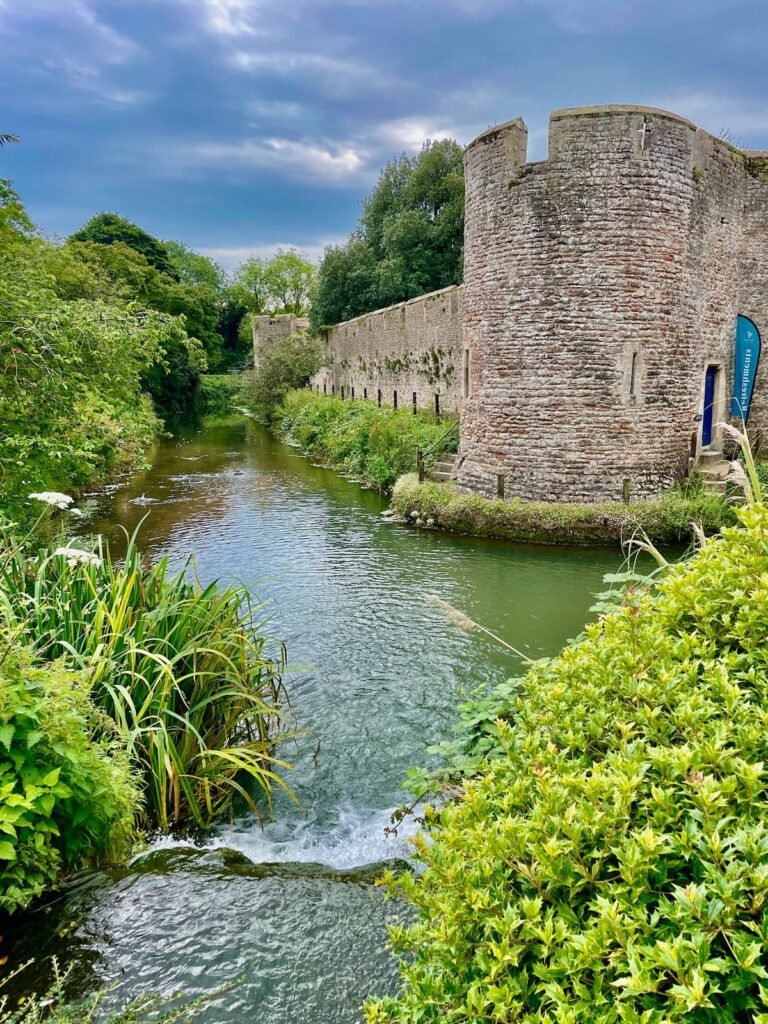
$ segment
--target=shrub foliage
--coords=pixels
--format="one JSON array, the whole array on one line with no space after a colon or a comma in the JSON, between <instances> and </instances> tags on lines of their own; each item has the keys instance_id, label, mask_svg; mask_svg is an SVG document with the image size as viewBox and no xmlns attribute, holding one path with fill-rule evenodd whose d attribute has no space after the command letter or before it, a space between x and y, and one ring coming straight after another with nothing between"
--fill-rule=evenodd
<instances>
[{"instance_id":1,"label":"shrub foliage","mask_svg":"<svg viewBox=\"0 0 768 1024\"><path fill-rule=\"evenodd\" d=\"M34 664L28 651L3 633L0 672L0 909L11 912L25 906L57 880L60 873L127 853L138 796L126 754L111 723L91 702L86 676L68 670L60 659L45 665Z\"/></svg>"},{"instance_id":2,"label":"shrub foliage","mask_svg":"<svg viewBox=\"0 0 768 1024\"><path fill-rule=\"evenodd\" d=\"M384 491L391 489L399 476L416 468L418 450L426 451L445 434L446 426L431 414L381 408L372 402L363 400L345 400L295 391L290 393L277 411L276 420L283 435L306 451L317 456L331 465L353 474L367 484Z\"/></svg>"},{"instance_id":3,"label":"shrub foliage","mask_svg":"<svg viewBox=\"0 0 768 1024\"><path fill-rule=\"evenodd\" d=\"M323 358L319 342L302 331L270 344L259 356L259 365L252 371L243 375L243 400L258 418L268 422L273 419L277 409L291 390L306 387L312 377L322 366Z\"/></svg>"},{"instance_id":4,"label":"shrub foliage","mask_svg":"<svg viewBox=\"0 0 768 1024\"><path fill-rule=\"evenodd\" d=\"M239 797L258 815L261 811L253 792L270 797L273 783L281 781L274 770L288 766L272 757L273 733L282 723L282 654L275 660L267 654L265 637L258 632L245 591L234 587L200 586L187 571L171 576L166 558L151 567L145 564L132 539L122 564L115 565L104 547L96 557L71 548L29 560L18 547L11 547L0 566L0 610L10 628L30 644L39 659L64 659L89 675L91 699L114 723L142 778L141 824L155 829L188 822L205 828Z\"/></svg>"},{"instance_id":5,"label":"shrub foliage","mask_svg":"<svg viewBox=\"0 0 768 1024\"><path fill-rule=\"evenodd\" d=\"M405 955L403 996L370 1004L367 1022L544 1022L655 1024L680 1021L718 1024L768 1021L766 953L768 946L768 740L768 510L760 503L739 510L742 528L728 527L688 562L671 568L656 591L629 590L620 609L587 628L583 638L555 659L538 662L511 692L498 726L502 755L470 781L461 799L429 814L428 837L416 841L424 872L389 882L416 905L419 919L411 926L392 929L394 947Z\"/></svg>"}]
</instances>

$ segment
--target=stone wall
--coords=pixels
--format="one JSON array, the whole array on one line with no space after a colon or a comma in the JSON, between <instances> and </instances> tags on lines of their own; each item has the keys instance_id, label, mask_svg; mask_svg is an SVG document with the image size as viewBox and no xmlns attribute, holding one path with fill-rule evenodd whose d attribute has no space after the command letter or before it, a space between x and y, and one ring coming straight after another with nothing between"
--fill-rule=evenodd
<instances>
[{"instance_id":1,"label":"stone wall","mask_svg":"<svg viewBox=\"0 0 768 1024\"><path fill-rule=\"evenodd\" d=\"M759 432L768 440L768 152L746 153L748 178L744 211L744 231L742 237L740 312L751 318L761 332L763 349L756 380L752 408L749 421L750 433Z\"/></svg>"},{"instance_id":2,"label":"stone wall","mask_svg":"<svg viewBox=\"0 0 768 1024\"><path fill-rule=\"evenodd\" d=\"M253 338L253 354L254 366L258 367L261 352L276 341L286 338L300 330L306 329L309 324L308 320L292 314L283 314L275 316L261 315L253 315L251 319Z\"/></svg>"},{"instance_id":3,"label":"stone wall","mask_svg":"<svg viewBox=\"0 0 768 1024\"><path fill-rule=\"evenodd\" d=\"M436 397L441 413L457 412L461 402L462 367L462 286L452 286L348 321L325 331L323 337L326 354L326 366L313 380L311 385L317 392L377 401L382 405L412 408L414 400L418 409L435 409Z\"/></svg>"},{"instance_id":4,"label":"stone wall","mask_svg":"<svg viewBox=\"0 0 768 1024\"><path fill-rule=\"evenodd\" d=\"M748 157L677 116L650 108L606 107L558 111L551 116L548 160L526 164L526 127L520 119L487 131L467 148L464 310L464 348L470 352L470 388L463 407L458 482L464 489L529 499L587 501L655 496L686 474L690 453L700 447L704 373L708 364L720 366L717 419L725 418L729 402L735 317L751 310L768 346L766 275L768 188L752 174ZM753 425L766 426L766 352L758 380Z\"/></svg>"}]
</instances>

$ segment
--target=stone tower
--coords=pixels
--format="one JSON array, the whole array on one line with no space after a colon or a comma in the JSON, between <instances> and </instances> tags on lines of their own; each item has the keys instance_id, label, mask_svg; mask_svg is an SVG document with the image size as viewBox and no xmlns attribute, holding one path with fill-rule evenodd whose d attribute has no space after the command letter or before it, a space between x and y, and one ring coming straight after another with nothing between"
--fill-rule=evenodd
<instances>
[{"instance_id":1,"label":"stone tower","mask_svg":"<svg viewBox=\"0 0 768 1024\"><path fill-rule=\"evenodd\" d=\"M768 190L765 155L742 152L671 113L644 107L611 106L560 110L550 116L548 159L526 163L527 129L519 118L481 134L466 150L466 210L463 356L470 366L464 395L458 486L489 495L556 501L587 501L653 497L686 474L689 458L705 444L718 445L716 423L728 417L735 321L739 312L755 320L768 346ZM768 351L758 376L749 427L768 429ZM714 389L714 400L704 409L705 377Z\"/></svg>"}]
</instances>

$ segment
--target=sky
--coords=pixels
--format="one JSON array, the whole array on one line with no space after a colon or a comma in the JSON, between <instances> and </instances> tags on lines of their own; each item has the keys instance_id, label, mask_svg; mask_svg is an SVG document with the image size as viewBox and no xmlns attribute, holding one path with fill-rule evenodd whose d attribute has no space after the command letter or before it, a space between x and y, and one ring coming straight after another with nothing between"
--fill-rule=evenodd
<instances>
[{"instance_id":1,"label":"sky","mask_svg":"<svg viewBox=\"0 0 768 1024\"><path fill-rule=\"evenodd\" d=\"M268 256L281 246L293 246L318 259L325 245L342 241L357 222L361 198L371 189L383 164L402 152L417 153L425 140L452 137L465 144L489 126L521 115L529 126L529 159L546 159L547 115L557 107L628 102L670 109L746 148L768 150L768 0L0 0L0 131L18 135L22 144L0 149L0 176L12 178L37 226L50 235L66 236L99 210L117 211L163 239L177 239L233 268L250 254Z\"/></svg>"}]
</instances>

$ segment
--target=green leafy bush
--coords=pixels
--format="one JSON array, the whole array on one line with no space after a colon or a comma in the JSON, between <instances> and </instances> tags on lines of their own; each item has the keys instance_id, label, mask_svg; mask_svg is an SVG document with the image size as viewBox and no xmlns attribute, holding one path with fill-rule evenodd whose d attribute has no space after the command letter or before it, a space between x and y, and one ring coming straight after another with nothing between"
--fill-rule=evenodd
<instances>
[{"instance_id":1,"label":"green leafy bush","mask_svg":"<svg viewBox=\"0 0 768 1024\"><path fill-rule=\"evenodd\" d=\"M537 662L499 710L498 743L504 752L467 783L460 799L428 815L428 836L416 841L424 872L388 882L416 906L419 918L412 926L392 928L394 947L405 955L403 996L369 1004L367 1022L522 1022L578 1024L665 1024L680 1021L743 1024L768 1021L768 768L768 509L760 502L737 510L742 527L728 527L687 562L670 567L656 590L628 589L622 608L587 628L583 638L555 659Z\"/></svg>"},{"instance_id":2,"label":"green leafy bush","mask_svg":"<svg viewBox=\"0 0 768 1024\"><path fill-rule=\"evenodd\" d=\"M208 415L225 415L231 413L236 405L242 400L242 389L243 381L241 375L231 374L207 374L200 378L198 401L198 409L201 414Z\"/></svg>"},{"instance_id":3,"label":"green leafy bush","mask_svg":"<svg viewBox=\"0 0 768 1024\"><path fill-rule=\"evenodd\" d=\"M333 466L353 474L367 484L383 491L389 490L400 475L415 469L418 452L428 450L446 432L446 424L437 421L432 414L380 408L373 402L361 400L342 400L332 397L315 395L308 391L296 391L287 395L275 418L280 431L288 440ZM447 450L455 450L455 439L446 442Z\"/></svg>"},{"instance_id":4,"label":"green leafy bush","mask_svg":"<svg viewBox=\"0 0 768 1024\"><path fill-rule=\"evenodd\" d=\"M0 909L11 912L25 906L58 880L60 873L123 855L128 851L138 797L126 753L110 720L91 703L87 676L67 670L62 659L43 665L33 663L30 653L5 632L0 635L0 899Z\"/></svg>"},{"instance_id":5,"label":"green leafy bush","mask_svg":"<svg viewBox=\"0 0 768 1024\"><path fill-rule=\"evenodd\" d=\"M304 332L298 332L286 338L273 342L260 353L258 368L243 375L243 396L245 404L262 420L271 422L279 406L292 389L304 388L322 365L323 358L319 342Z\"/></svg>"},{"instance_id":6,"label":"green leafy bush","mask_svg":"<svg viewBox=\"0 0 768 1024\"><path fill-rule=\"evenodd\" d=\"M411 474L398 481L393 493L392 507L403 518L432 519L434 526L459 533L515 541L534 541L540 543L586 545L626 541L639 531L658 543L673 544L691 538L693 521L709 534L736 520L734 506L719 495L702 491L673 490L666 493L658 500L641 502L560 503L489 499L479 495L458 493L449 485L428 482L420 485L416 476Z\"/></svg>"},{"instance_id":7,"label":"green leafy bush","mask_svg":"<svg viewBox=\"0 0 768 1024\"><path fill-rule=\"evenodd\" d=\"M64 657L70 666L88 673L91 699L112 719L143 779L143 802L138 814L141 825L164 828L187 820L206 827L240 796L257 815L260 809L246 782L269 799L273 784L283 784L276 771L287 766L273 757L274 732L282 727L282 650L276 660L267 653L267 641L255 625L246 590L234 587L200 586L189 571L171 576L166 558L151 567L145 564L132 538L122 563L114 564L106 547L93 554L71 547L30 559L10 540L0 564L0 614L8 628L31 645L39 658L54 660Z\"/></svg>"}]
</instances>

